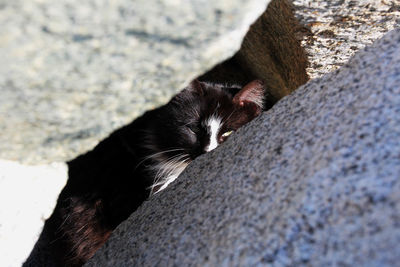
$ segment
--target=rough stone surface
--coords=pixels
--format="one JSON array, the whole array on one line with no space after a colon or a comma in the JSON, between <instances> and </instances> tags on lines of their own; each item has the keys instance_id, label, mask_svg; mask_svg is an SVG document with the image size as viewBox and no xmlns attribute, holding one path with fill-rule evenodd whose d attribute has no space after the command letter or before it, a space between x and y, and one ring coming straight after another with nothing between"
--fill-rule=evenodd
<instances>
[{"instance_id":1,"label":"rough stone surface","mask_svg":"<svg viewBox=\"0 0 400 267\"><path fill-rule=\"evenodd\" d=\"M340 70L310 82L276 104L272 109L241 129L219 148L199 158L184 171L183 175L167 189L149 200L115 231L111 238L86 266L255 266L259 264L278 266L298 266L304 264L320 266L395 266L400 260L400 125L400 30L396 30L355 57Z\"/></svg>"},{"instance_id":2,"label":"rough stone surface","mask_svg":"<svg viewBox=\"0 0 400 267\"><path fill-rule=\"evenodd\" d=\"M214 65L230 56L239 49L242 39L251 23L265 11L268 0L221 0L215 1L193 0L141 0L133 1L121 0L111 1L103 0L73 1L69 0L53 1L49 0L31 1L16 0L0 2L0 86L1 90L0 107L0 158L33 163L64 161L88 150L113 130L129 122L143 111L165 102L188 82Z\"/></svg>"},{"instance_id":3,"label":"rough stone surface","mask_svg":"<svg viewBox=\"0 0 400 267\"><path fill-rule=\"evenodd\" d=\"M387 32L395 28L400 26L400 1L396 0L357 0L359 1L347 0L317 1L312 0L293 0L296 12L296 16L305 27L305 35L303 38L302 44L306 49L309 55L310 64L308 71L310 78L315 78L335 70L345 63L359 50L379 39Z\"/></svg>"}]
</instances>

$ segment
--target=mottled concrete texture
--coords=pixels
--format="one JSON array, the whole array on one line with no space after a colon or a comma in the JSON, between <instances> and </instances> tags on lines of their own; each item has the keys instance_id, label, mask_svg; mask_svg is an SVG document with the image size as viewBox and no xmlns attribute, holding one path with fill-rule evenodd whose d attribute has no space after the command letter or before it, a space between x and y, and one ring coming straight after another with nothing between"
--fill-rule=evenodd
<instances>
[{"instance_id":1,"label":"mottled concrete texture","mask_svg":"<svg viewBox=\"0 0 400 267\"><path fill-rule=\"evenodd\" d=\"M315 0L293 0L296 15L304 27L303 31L302 44L308 53L310 64L307 70L310 78L315 78L335 70L347 62L356 52L380 38L389 31L400 25L400 0L361 0L357 1L351 0L331 0L327 1Z\"/></svg>"},{"instance_id":2,"label":"mottled concrete texture","mask_svg":"<svg viewBox=\"0 0 400 267\"><path fill-rule=\"evenodd\" d=\"M15 0L0 2L0 86L1 90L0 105L0 158L35 163L62 161L72 158L94 147L96 143L118 127L126 124L145 110L164 103L175 93L193 78L237 52L248 28L266 8L268 0L219 0L213 1L193 0L120 0L54 1L50 0L32 1Z\"/></svg>"},{"instance_id":3,"label":"mottled concrete texture","mask_svg":"<svg viewBox=\"0 0 400 267\"><path fill-rule=\"evenodd\" d=\"M219 148L201 157L186 169L182 176L166 190L154 196L117 229L109 241L86 266L254 266L260 264L296 266L307 264L318 266L396 266L400 260L400 30L395 30L371 47L360 53L338 71L312 81L279 102L270 110L242 129Z\"/></svg>"}]
</instances>

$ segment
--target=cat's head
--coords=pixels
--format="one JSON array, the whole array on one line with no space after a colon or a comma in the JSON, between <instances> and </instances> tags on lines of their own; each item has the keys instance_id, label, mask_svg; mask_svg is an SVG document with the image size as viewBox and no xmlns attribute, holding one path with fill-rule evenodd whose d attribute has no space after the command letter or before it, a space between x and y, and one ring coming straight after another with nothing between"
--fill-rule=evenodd
<instances>
[{"instance_id":1,"label":"cat's head","mask_svg":"<svg viewBox=\"0 0 400 267\"><path fill-rule=\"evenodd\" d=\"M159 164L157 175L161 176L155 180L164 180L163 175L168 176L175 176L166 180L170 181L174 180L179 173L194 159L200 155L214 149L220 144L226 141L233 132L256 117L262 112L263 104L264 89L263 82L259 80L252 81L242 88L236 85L228 86L203 82L196 80L170 100L159 113L155 130L158 136L152 140L152 144L161 152L157 156ZM166 187L169 182L159 182L164 185L159 189L161 190Z\"/></svg>"},{"instance_id":2,"label":"cat's head","mask_svg":"<svg viewBox=\"0 0 400 267\"><path fill-rule=\"evenodd\" d=\"M239 128L253 119L261 113L263 104L264 89L262 81L258 80L253 81L242 88L238 86L226 86L219 84L212 84L195 80L186 88L174 97L165 107L163 114L160 114L161 122L159 129L161 135L165 135L160 141L157 146L166 150L175 148L182 149L181 153L185 153L189 159L193 159L202 154L212 150L222 143L234 132Z\"/></svg>"}]
</instances>

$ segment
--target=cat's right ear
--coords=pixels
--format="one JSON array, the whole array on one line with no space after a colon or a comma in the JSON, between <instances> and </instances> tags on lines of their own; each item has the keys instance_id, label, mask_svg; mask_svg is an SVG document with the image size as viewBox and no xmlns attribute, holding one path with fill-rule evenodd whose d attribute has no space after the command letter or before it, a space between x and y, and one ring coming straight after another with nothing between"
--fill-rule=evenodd
<instances>
[{"instance_id":1,"label":"cat's right ear","mask_svg":"<svg viewBox=\"0 0 400 267\"><path fill-rule=\"evenodd\" d=\"M200 96L203 96L204 94L204 89L203 84L198 80L196 79L194 80L189 84L188 89L197 94Z\"/></svg>"},{"instance_id":2,"label":"cat's right ear","mask_svg":"<svg viewBox=\"0 0 400 267\"><path fill-rule=\"evenodd\" d=\"M264 89L264 85L263 81L259 80L254 80L242 88L234 97L232 101L237 106L246 114L249 116L250 120L257 116L261 114L263 107Z\"/></svg>"},{"instance_id":3,"label":"cat's right ear","mask_svg":"<svg viewBox=\"0 0 400 267\"><path fill-rule=\"evenodd\" d=\"M242 107L246 105L252 105L256 106L261 109L263 108L264 90L264 82L260 80L254 80L246 85L234 96L233 101L236 104Z\"/></svg>"}]
</instances>

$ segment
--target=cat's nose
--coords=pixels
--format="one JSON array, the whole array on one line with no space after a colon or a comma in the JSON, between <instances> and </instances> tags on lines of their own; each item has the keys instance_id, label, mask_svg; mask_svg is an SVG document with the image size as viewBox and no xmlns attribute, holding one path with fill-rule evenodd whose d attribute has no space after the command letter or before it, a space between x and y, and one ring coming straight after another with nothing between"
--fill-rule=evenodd
<instances>
[{"instance_id":1,"label":"cat's nose","mask_svg":"<svg viewBox=\"0 0 400 267\"><path fill-rule=\"evenodd\" d=\"M218 145L218 141L216 137L214 136L208 136L207 144L204 147L204 153L209 152L215 149Z\"/></svg>"},{"instance_id":2,"label":"cat's nose","mask_svg":"<svg viewBox=\"0 0 400 267\"><path fill-rule=\"evenodd\" d=\"M218 146L218 142L213 142L209 143L206 147L205 145L203 152L204 151L203 153L205 153L209 152L213 150Z\"/></svg>"}]
</instances>

